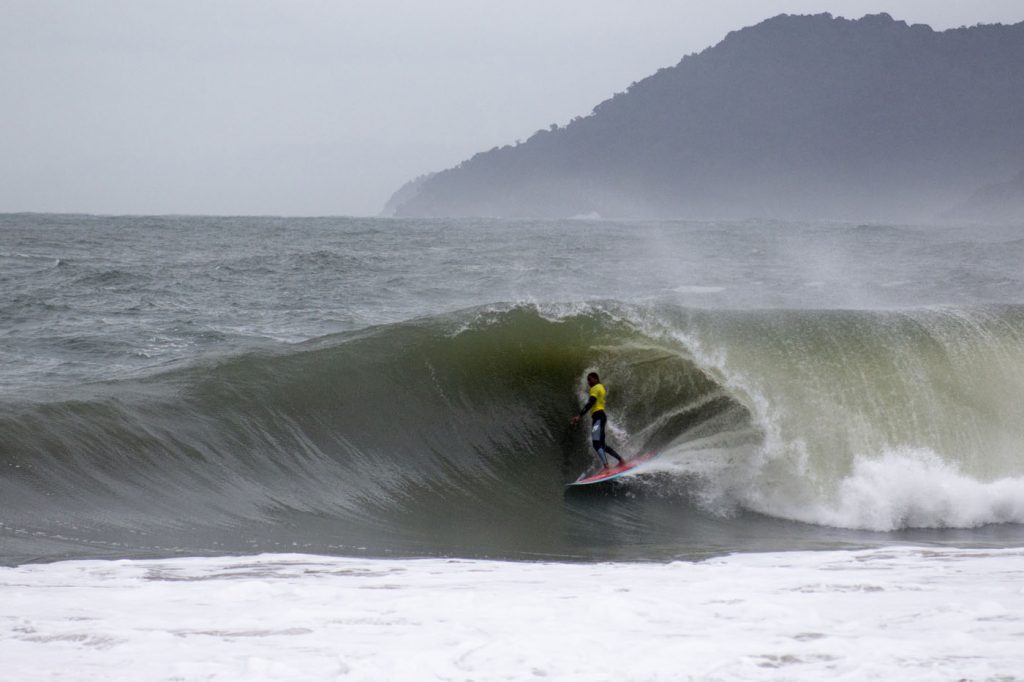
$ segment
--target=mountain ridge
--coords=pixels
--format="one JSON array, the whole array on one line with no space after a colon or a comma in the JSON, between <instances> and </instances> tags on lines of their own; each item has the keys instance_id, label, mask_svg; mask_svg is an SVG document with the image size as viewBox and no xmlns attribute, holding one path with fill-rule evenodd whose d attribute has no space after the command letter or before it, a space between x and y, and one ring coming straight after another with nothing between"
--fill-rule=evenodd
<instances>
[{"instance_id":1,"label":"mountain ridge","mask_svg":"<svg viewBox=\"0 0 1024 682\"><path fill-rule=\"evenodd\" d=\"M426 176L389 203L396 216L565 217L582 214L629 218L739 218L920 219L966 199L980 186L1005 181L1024 168L1024 46L1024 24L989 25L940 31L877 14L853 20L824 15L783 15L728 33L722 41L636 82L565 126L538 131L523 143L478 153L455 167Z\"/></svg>"}]
</instances>

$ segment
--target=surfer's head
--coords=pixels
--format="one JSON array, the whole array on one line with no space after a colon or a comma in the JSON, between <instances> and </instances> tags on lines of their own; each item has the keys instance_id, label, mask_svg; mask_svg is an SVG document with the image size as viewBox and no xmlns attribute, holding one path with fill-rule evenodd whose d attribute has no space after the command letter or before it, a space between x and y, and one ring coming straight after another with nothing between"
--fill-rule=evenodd
<instances>
[{"instance_id":1,"label":"surfer's head","mask_svg":"<svg viewBox=\"0 0 1024 682\"><path fill-rule=\"evenodd\" d=\"M598 375L596 372L590 372L586 377L588 385L592 387L601 382Z\"/></svg>"}]
</instances>

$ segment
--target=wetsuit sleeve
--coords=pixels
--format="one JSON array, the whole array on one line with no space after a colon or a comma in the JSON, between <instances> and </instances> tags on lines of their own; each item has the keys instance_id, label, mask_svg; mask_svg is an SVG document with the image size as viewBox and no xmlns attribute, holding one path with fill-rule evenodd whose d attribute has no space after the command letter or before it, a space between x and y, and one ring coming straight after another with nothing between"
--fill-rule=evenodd
<instances>
[{"instance_id":1,"label":"wetsuit sleeve","mask_svg":"<svg viewBox=\"0 0 1024 682\"><path fill-rule=\"evenodd\" d=\"M589 399L579 414L580 417L584 416L596 402L596 397L592 395L589 398Z\"/></svg>"}]
</instances>

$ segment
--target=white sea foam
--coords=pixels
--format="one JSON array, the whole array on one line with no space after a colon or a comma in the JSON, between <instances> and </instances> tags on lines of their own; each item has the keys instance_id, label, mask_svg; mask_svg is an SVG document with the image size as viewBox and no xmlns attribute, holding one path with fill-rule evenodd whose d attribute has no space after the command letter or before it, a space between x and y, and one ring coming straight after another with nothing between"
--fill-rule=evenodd
<instances>
[{"instance_id":1,"label":"white sea foam","mask_svg":"<svg viewBox=\"0 0 1024 682\"><path fill-rule=\"evenodd\" d=\"M135 561L81 561L0 569L0 655L5 679L18 680L349 680L628 680L1015 679L1024 668L1024 549L966 550L903 547L851 552L805 552L735 555L694 564L558 564L449 560L376 560L287 555Z\"/></svg>"},{"instance_id":2,"label":"white sea foam","mask_svg":"<svg viewBox=\"0 0 1024 682\"><path fill-rule=\"evenodd\" d=\"M949 528L964 529L1004 523L1024 524L1024 477L1007 477L986 481L967 475L957 466L924 449L893 449L875 457L862 456L855 459L852 472L840 480L834 494L827 489L814 489L804 480L786 481L760 471L759 463L750 461L749 449L729 449L696 440L679 452L670 454L637 473L641 477L647 473L661 471L681 475L687 480L697 480L691 492L705 510L713 513L728 514L740 508L775 517L832 527L885 532L913 528Z\"/></svg>"},{"instance_id":3,"label":"white sea foam","mask_svg":"<svg viewBox=\"0 0 1024 682\"><path fill-rule=\"evenodd\" d=\"M891 450L876 458L860 457L856 459L852 473L842 481L834 504L825 504L811 515L815 522L841 527L886 531L904 528L971 528L994 523L1024 523L1024 478L1003 478L992 481L981 481L965 474L955 465L926 450Z\"/></svg>"}]
</instances>

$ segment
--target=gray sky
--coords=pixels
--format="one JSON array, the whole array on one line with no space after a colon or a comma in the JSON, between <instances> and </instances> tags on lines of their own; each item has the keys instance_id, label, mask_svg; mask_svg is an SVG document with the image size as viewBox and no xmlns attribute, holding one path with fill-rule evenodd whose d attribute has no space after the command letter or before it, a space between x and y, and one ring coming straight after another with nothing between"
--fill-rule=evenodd
<instances>
[{"instance_id":1,"label":"gray sky","mask_svg":"<svg viewBox=\"0 0 1024 682\"><path fill-rule=\"evenodd\" d=\"M827 12L852 18L883 11L912 23L927 23L938 29L980 23L1024 21L1022 0L773 1L729 0L702 3L673 0L371 0L0 0L0 211L326 215L373 215L400 184L422 173L449 167L479 151L529 137L535 130L588 113L600 101L688 54L719 42L728 32L778 14Z\"/></svg>"}]
</instances>

